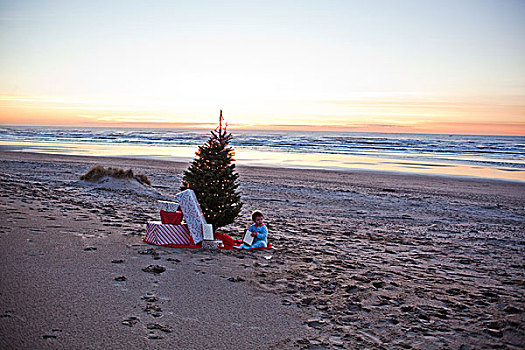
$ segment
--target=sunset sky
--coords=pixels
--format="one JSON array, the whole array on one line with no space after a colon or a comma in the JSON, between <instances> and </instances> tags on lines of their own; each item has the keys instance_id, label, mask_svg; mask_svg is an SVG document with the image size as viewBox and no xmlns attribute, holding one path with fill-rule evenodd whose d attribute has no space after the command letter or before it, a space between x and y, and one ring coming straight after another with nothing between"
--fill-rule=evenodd
<instances>
[{"instance_id":1,"label":"sunset sky","mask_svg":"<svg viewBox=\"0 0 525 350\"><path fill-rule=\"evenodd\" d=\"M70 1L8 1L0 0L0 123L6 125L51 125L169 127L208 127L216 122L219 109L223 109L227 122L234 128L493 134L525 134L525 1L519 0L445 0L277 1L161 1Z\"/></svg>"}]
</instances>

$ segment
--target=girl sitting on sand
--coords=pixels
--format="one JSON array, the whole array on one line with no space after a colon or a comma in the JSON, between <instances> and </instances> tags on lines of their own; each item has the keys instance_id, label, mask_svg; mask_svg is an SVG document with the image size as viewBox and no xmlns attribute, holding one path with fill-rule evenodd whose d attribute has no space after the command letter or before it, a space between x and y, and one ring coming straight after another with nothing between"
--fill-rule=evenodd
<instances>
[{"instance_id":1,"label":"girl sitting on sand","mask_svg":"<svg viewBox=\"0 0 525 350\"><path fill-rule=\"evenodd\" d=\"M268 232L267 228L264 224L264 216L262 212L258 210L252 211L252 220L254 223L247 230L252 232L251 234L254 238L253 242L251 246L246 245L244 243L238 247L234 248L241 249L266 248L268 246L267 239Z\"/></svg>"}]
</instances>

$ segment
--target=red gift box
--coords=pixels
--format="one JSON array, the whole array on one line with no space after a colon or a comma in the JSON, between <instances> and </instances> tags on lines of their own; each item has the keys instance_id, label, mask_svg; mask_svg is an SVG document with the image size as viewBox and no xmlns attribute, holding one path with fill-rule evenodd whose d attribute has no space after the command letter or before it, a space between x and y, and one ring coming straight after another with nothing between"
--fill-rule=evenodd
<instances>
[{"instance_id":1,"label":"red gift box","mask_svg":"<svg viewBox=\"0 0 525 350\"><path fill-rule=\"evenodd\" d=\"M160 212L161 220L162 224L165 224L180 225L183 216L182 211L170 212L165 211L161 210Z\"/></svg>"},{"instance_id":2,"label":"red gift box","mask_svg":"<svg viewBox=\"0 0 525 350\"><path fill-rule=\"evenodd\" d=\"M201 248L203 244L195 244L189 230L188 225L184 224L179 225L161 224L161 222L155 221L151 222L147 222L146 229L146 235L143 240L146 243L161 246L165 246L177 248Z\"/></svg>"}]
</instances>

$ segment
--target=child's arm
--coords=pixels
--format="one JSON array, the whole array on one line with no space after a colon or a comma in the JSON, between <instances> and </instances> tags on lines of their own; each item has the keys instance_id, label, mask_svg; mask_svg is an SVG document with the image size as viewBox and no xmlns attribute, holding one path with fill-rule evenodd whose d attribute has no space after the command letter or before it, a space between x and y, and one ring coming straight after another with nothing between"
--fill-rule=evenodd
<instances>
[{"instance_id":1,"label":"child's arm","mask_svg":"<svg viewBox=\"0 0 525 350\"><path fill-rule=\"evenodd\" d=\"M263 226L257 229L256 234L257 239L262 240L266 240L267 238L268 231L266 226Z\"/></svg>"},{"instance_id":2,"label":"child's arm","mask_svg":"<svg viewBox=\"0 0 525 350\"><path fill-rule=\"evenodd\" d=\"M257 228L253 224L246 230L252 233L251 234L252 237L256 237L257 235Z\"/></svg>"}]
</instances>

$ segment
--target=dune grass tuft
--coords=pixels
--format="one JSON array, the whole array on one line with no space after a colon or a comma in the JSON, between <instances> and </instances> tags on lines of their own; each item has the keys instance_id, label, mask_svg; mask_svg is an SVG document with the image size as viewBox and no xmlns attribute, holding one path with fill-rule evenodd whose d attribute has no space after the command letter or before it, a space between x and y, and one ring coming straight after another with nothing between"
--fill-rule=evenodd
<instances>
[{"instance_id":1,"label":"dune grass tuft","mask_svg":"<svg viewBox=\"0 0 525 350\"><path fill-rule=\"evenodd\" d=\"M80 177L80 180L89 181L93 182L98 180L105 176L109 176L114 178L123 179L135 179L141 183L146 185L151 186L151 182L146 175L142 174L138 175L135 175L132 169L126 170L119 168L108 167L107 169L100 165L97 165L91 169L85 174Z\"/></svg>"},{"instance_id":2,"label":"dune grass tuft","mask_svg":"<svg viewBox=\"0 0 525 350\"><path fill-rule=\"evenodd\" d=\"M151 186L151 182L146 175L142 174L139 174L135 176L135 177L139 182L145 184L149 186Z\"/></svg>"}]
</instances>

